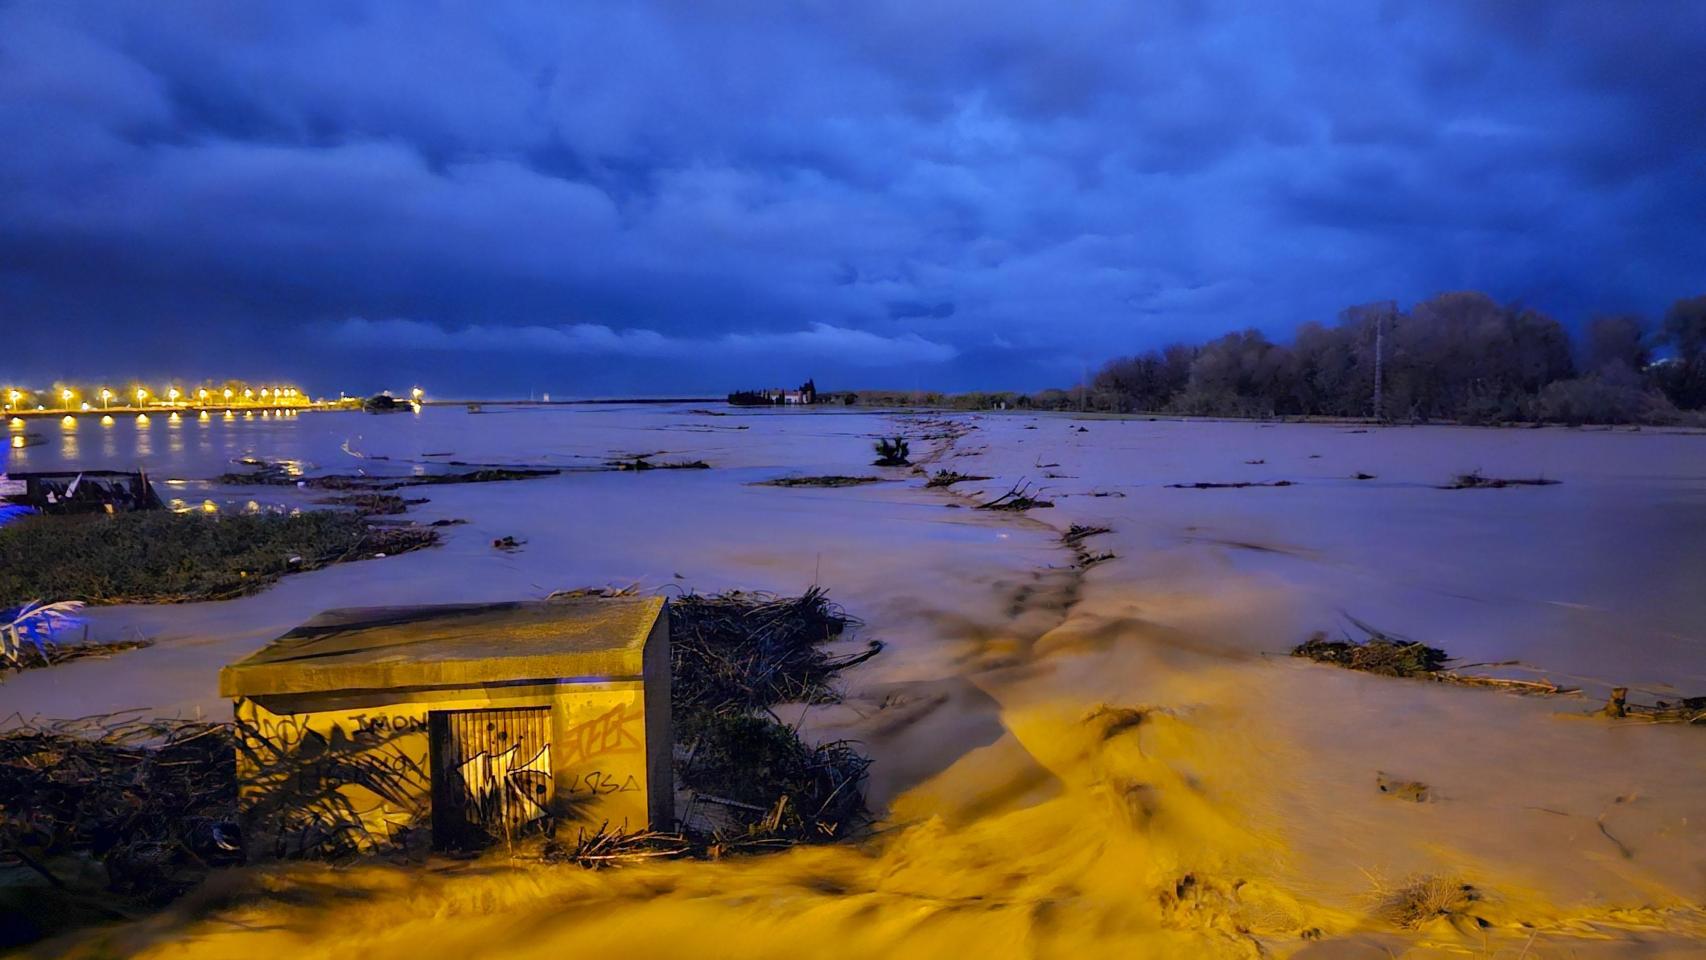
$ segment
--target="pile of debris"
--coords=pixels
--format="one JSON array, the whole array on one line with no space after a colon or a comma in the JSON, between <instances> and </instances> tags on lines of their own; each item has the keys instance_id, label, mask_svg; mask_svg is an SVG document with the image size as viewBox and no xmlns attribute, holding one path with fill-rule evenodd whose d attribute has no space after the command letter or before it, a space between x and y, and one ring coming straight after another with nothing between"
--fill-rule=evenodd
<instances>
[{"instance_id":1,"label":"pile of debris","mask_svg":"<svg viewBox=\"0 0 1706 960\"><path fill-rule=\"evenodd\" d=\"M928 488L945 488L961 482L978 482L990 480L991 477L965 474L946 469L940 469L924 484Z\"/></svg>"},{"instance_id":2,"label":"pile of debris","mask_svg":"<svg viewBox=\"0 0 1706 960\"><path fill-rule=\"evenodd\" d=\"M1456 490L1467 489L1501 489L1513 486L1539 486L1558 485L1561 481L1543 477L1521 478L1504 478L1486 477L1478 471L1459 475L1450 484L1442 485L1438 489Z\"/></svg>"},{"instance_id":3,"label":"pile of debris","mask_svg":"<svg viewBox=\"0 0 1706 960\"><path fill-rule=\"evenodd\" d=\"M210 868L240 862L241 845L236 826L235 754L233 733L228 725L199 722L145 720L130 716L105 716L38 726L15 722L0 739L0 862L10 861L35 871L57 889L67 886L52 865L68 857L91 856L105 866L109 890L151 904L166 902L198 883Z\"/></svg>"},{"instance_id":4,"label":"pile of debris","mask_svg":"<svg viewBox=\"0 0 1706 960\"><path fill-rule=\"evenodd\" d=\"M1324 632L1317 632L1292 650L1292 655L1359 671L1394 677L1429 677L1441 671L1449 660L1445 651L1419 642L1392 638L1376 632L1363 641L1350 639L1330 640Z\"/></svg>"},{"instance_id":5,"label":"pile of debris","mask_svg":"<svg viewBox=\"0 0 1706 960\"><path fill-rule=\"evenodd\" d=\"M683 834L669 839L637 838L633 849L645 855L663 843L700 856L716 856L729 851L845 839L867 823L863 786L869 761L846 741L809 746L770 710L784 703L836 703L835 679L840 672L875 656L883 646L873 640L860 651L834 657L825 648L859 623L815 586L799 597L781 598L769 594L737 591L711 596L689 594L671 602L672 716L676 739L677 781L693 798L682 818ZM607 858L613 841L595 834L581 839ZM562 859L577 860L576 847L561 849Z\"/></svg>"},{"instance_id":6,"label":"pile of debris","mask_svg":"<svg viewBox=\"0 0 1706 960\"><path fill-rule=\"evenodd\" d=\"M1347 633L1342 640L1330 640L1324 632L1317 632L1291 650L1291 655L1358 671L1393 677L1425 679L1444 683L1495 688L1517 693L1549 696L1580 693L1579 688L1562 686L1546 679L1529 680L1464 673L1446 667L1452 658L1444 650L1410 639L1386 633L1347 615L1346 620L1365 635L1363 640L1355 640Z\"/></svg>"}]
</instances>

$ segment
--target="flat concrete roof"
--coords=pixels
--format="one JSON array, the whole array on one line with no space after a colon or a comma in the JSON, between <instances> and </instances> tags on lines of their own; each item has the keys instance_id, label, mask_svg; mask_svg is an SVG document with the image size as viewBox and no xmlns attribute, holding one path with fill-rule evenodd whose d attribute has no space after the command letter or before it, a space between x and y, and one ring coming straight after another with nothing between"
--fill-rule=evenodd
<instances>
[{"instance_id":1,"label":"flat concrete roof","mask_svg":"<svg viewBox=\"0 0 1706 960\"><path fill-rule=\"evenodd\" d=\"M642 678L644 645L665 604L662 597L618 597L500 603L334 609L320 614L248 657L223 668L220 677L221 696L236 697L416 687L455 687L507 682L562 679L635 680Z\"/></svg>"}]
</instances>

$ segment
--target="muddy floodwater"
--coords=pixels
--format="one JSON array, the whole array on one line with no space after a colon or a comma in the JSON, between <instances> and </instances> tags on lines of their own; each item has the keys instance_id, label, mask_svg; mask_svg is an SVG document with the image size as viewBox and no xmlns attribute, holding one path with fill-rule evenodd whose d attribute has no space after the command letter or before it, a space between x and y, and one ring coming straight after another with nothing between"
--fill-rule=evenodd
<instances>
[{"instance_id":1,"label":"muddy floodwater","mask_svg":"<svg viewBox=\"0 0 1706 960\"><path fill-rule=\"evenodd\" d=\"M709 413L688 405L426 409L417 415L307 414L289 418L37 426L45 442L14 451L13 470L147 466L165 498L186 509L285 510L306 506L309 491L211 483L241 457L286 461L306 472L430 473L458 463L549 465L565 472L535 481L425 487L414 520L461 519L438 548L296 575L255 596L220 603L99 608L88 615L92 640L153 638L152 648L20 674L0 685L0 713L62 718L138 707L170 716L223 716L216 671L321 610L338 606L531 598L574 586L632 586L644 591L828 588L887 649L845 676L846 703L784 711L812 737L859 739L870 756L878 830L862 842L717 862L662 862L597 872L488 858L415 867L278 865L221 876L160 916L54 943L54 952L180 957L670 956L695 957L1698 957L1706 955L1706 728L1616 722L1591 715L1613 685L1644 701L1706 694L1706 435L1651 430L1523 430L1087 419L1018 413L911 415L834 410ZM1286 656L1313 631L1355 632L1354 621L1443 648L1469 673L1551 681L1583 692L1551 697L1359 674ZM906 434L919 467L989 477L932 490L913 469L870 467L873 437ZM1421 877L1460 893L1447 917L1395 918L1390 895ZM712 470L613 473L595 468L619 454L710 462ZM756 481L813 474L878 474L892 482L832 489L755 486ZM1007 514L975 506L1023 485L1054 506ZM1559 480L1553 485L1448 491L1457 474ZM1427 783L1423 803L1379 790L1381 779ZM1075 552L1060 541L1072 523L1108 527ZM526 542L513 553L491 548L504 535ZM1264 484L1203 490L1170 484Z\"/></svg>"}]
</instances>

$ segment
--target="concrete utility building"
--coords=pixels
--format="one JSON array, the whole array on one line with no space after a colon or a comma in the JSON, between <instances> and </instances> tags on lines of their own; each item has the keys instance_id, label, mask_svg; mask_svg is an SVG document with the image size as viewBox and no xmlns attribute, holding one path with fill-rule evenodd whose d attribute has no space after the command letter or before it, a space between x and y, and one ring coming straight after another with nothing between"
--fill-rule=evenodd
<instances>
[{"instance_id":1,"label":"concrete utility building","mask_svg":"<svg viewBox=\"0 0 1706 960\"><path fill-rule=\"evenodd\" d=\"M662 598L584 598L558 601L336 610L321 614L221 672L221 693L234 699L240 739L238 771L246 841L254 854L285 853L329 844L349 848L413 846L428 837L437 847L466 847L508 838L541 825L568 822L633 830L673 827L668 616Z\"/></svg>"}]
</instances>

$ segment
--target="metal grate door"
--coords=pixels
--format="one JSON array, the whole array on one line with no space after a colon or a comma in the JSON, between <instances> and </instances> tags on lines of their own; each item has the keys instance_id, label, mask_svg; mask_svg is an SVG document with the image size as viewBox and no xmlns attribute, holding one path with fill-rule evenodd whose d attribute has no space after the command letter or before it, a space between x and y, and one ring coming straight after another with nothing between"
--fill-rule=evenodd
<instances>
[{"instance_id":1,"label":"metal grate door","mask_svg":"<svg viewBox=\"0 0 1706 960\"><path fill-rule=\"evenodd\" d=\"M442 847L476 846L513 837L527 828L547 825L555 785L551 772L549 707L433 712L428 716L432 748L433 816L435 843Z\"/></svg>"}]
</instances>

